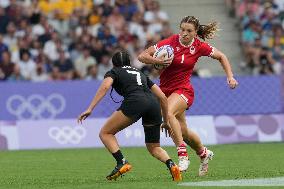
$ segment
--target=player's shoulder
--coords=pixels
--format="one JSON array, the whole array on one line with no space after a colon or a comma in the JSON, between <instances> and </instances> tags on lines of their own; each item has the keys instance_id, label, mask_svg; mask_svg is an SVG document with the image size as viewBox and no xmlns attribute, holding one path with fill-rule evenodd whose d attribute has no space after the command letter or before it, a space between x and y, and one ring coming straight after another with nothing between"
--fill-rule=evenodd
<instances>
[{"instance_id":1,"label":"player's shoulder","mask_svg":"<svg viewBox=\"0 0 284 189\"><path fill-rule=\"evenodd\" d=\"M193 46L201 48L205 45L207 45L209 44L205 41L200 40L199 38L195 37L194 40Z\"/></svg>"},{"instance_id":2,"label":"player's shoulder","mask_svg":"<svg viewBox=\"0 0 284 189\"><path fill-rule=\"evenodd\" d=\"M122 70L128 70L139 71L137 68L130 66L123 66L119 68Z\"/></svg>"},{"instance_id":3,"label":"player's shoulder","mask_svg":"<svg viewBox=\"0 0 284 189\"><path fill-rule=\"evenodd\" d=\"M170 36L170 38L176 41L178 41L179 37L179 34L174 34Z\"/></svg>"},{"instance_id":4,"label":"player's shoulder","mask_svg":"<svg viewBox=\"0 0 284 189\"><path fill-rule=\"evenodd\" d=\"M179 34L175 34L171 35L168 39L172 42L170 43L176 44L174 43L178 43L179 39Z\"/></svg>"},{"instance_id":5,"label":"player's shoulder","mask_svg":"<svg viewBox=\"0 0 284 189\"><path fill-rule=\"evenodd\" d=\"M195 36L193 46L197 47L201 46L203 42L199 39L196 37Z\"/></svg>"},{"instance_id":6,"label":"player's shoulder","mask_svg":"<svg viewBox=\"0 0 284 189\"><path fill-rule=\"evenodd\" d=\"M128 73L133 72L137 73L138 71L141 75L143 73L138 69L132 66L123 66L119 68L119 72L123 72L126 73L127 72Z\"/></svg>"},{"instance_id":7,"label":"player's shoulder","mask_svg":"<svg viewBox=\"0 0 284 189\"><path fill-rule=\"evenodd\" d=\"M178 42L179 36L178 34L174 34L165 39L167 41L171 43L172 44Z\"/></svg>"}]
</instances>

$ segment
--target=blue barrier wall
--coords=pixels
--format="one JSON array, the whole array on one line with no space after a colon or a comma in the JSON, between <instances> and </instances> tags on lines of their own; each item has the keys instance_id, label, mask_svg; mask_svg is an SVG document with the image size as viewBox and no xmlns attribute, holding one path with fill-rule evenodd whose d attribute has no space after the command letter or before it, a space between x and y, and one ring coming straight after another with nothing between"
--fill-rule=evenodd
<instances>
[{"instance_id":1,"label":"blue barrier wall","mask_svg":"<svg viewBox=\"0 0 284 189\"><path fill-rule=\"evenodd\" d=\"M57 82L35 83L26 82L12 83L4 82L0 84L0 120L42 119L51 119L74 118L88 106L100 84L100 81L67 81L63 82ZM190 115L210 115L229 114L233 115L238 114L255 114L280 113L282 108L281 99L281 86L280 77L276 76L263 76L259 77L241 77L237 78L240 84L238 88L234 90L228 88L225 77L218 77L207 79L193 78L192 83L195 89L195 99L193 107L186 113ZM119 104L115 104L108 95L99 105L95 110L92 117L106 117L119 107ZM114 93L114 98L118 100L123 98Z\"/></svg>"},{"instance_id":2,"label":"blue barrier wall","mask_svg":"<svg viewBox=\"0 0 284 189\"><path fill-rule=\"evenodd\" d=\"M225 77L218 77L207 79L202 79L198 78L192 79L192 83L195 89L196 98L192 107L187 113L197 115L203 114L207 115L230 114L256 114L279 113L282 111L281 94L281 80L279 76L259 76L257 77L247 76L244 77L237 77L239 84L238 88L232 90L227 87Z\"/></svg>"}]
</instances>

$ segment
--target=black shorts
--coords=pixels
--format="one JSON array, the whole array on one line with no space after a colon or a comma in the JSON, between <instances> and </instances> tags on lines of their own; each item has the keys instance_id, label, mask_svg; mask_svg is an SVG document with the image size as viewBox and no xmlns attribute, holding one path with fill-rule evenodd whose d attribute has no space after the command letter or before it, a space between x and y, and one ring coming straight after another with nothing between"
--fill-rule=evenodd
<instances>
[{"instance_id":1,"label":"black shorts","mask_svg":"<svg viewBox=\"0 0 284 189\"><path fill-rule=\"evenodd\" d=\"M162 123L162 119L160 105L157 99L151 94L152 95L142 96L138 96L134 98L125 99L122 103L118 110L121 110L127 117L131 118L135 122L141 118L142 118L142 124L145 126L150 126L157 125Z\"/></svg>"},{"instance_id":2,"label":"black shorts","mask_svg":"<svg viewBox=\"0 0 284 189\"><path fill-rule=\"evenodd\" d=\"M145 143L160 143L160 123L159 125L151 126L143 126L144 128L145 139Z\"/></svg>"},{"instance_id":3,"label":"black shorts","mask_svg":"<svg viewBox=\"0 0 284 189\"><path fill-rule=\"evenodd\" d=\"M145 96L138 96L134 98L125 99L122 103L118 110L121 110L127 117L131 118L135 122L141 118L142 118L142 123L144 128L145 138L145 142L148 143L159 143L160 141L160 124L162 123L162 119L160 105L157 99L151 93L151 95L143 97Z\"/></svg>"}]
</instances>

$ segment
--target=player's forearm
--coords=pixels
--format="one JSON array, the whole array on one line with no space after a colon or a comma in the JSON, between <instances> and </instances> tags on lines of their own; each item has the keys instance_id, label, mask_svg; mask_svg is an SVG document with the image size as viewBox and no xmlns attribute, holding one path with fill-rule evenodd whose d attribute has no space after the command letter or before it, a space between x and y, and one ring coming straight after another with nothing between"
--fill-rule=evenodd
<instances>
[{"instance_id":1,"label":"player's forearm","mask_svg":"<svg viewBox=\"0 0 284 189\"><path fill-rule=\"evenodd\" d=\"M160 99L160 101L162 112L163 121L166 122L168 122L168 104L166 96L165 98Z\"/></svg>"},{"instance_id":2,"label":"player's forearm","mask_svg":"<svg viewBox=\"0 0 284 189\"><path fill-rule=\"evenodd\" d=\"M233 76L233 74L231 66L228 59L224 54L223 56L221 56L220 60L219 60L226 74L227 78L232 78Z\"/></svg>"},{"instance_id":3,"label":"player's forearm","mask_svg":"<svg viewBox=\"0 0 284 189\"><path fill-rule=\"evenodd\" d=\"M143 52L138 56L138 60L143 63L148 64L161 64L164 62L160 59L159 59L152 57L150 54Z\"/></svg>"},{"instance_id":4,"label":"player's forearm","mask_svg":"<svg viewBox=\"0 0 284 189\"><path fill-rule=\"evenodd\" d=\"M107 93L108 89L108 88L104 86L100 86L100 87L97 92L91 103L88 108L88 110L91 110L92 111L101 100L105 95Z\"/></svg>"}]
</instances>

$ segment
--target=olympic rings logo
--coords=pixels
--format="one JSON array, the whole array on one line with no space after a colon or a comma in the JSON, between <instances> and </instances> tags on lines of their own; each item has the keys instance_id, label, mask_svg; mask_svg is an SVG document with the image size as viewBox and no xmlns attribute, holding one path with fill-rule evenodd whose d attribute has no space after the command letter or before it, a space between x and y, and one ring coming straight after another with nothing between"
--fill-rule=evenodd
<instances>
[{"instance_id":1,"label":"olympic rings logo","mask_svg":"<svg viewBox=\"0 0 284 189\"><path fill-rule=\"evenodd\" d=\"M30 95L29 97L25 98L23 96L19 95L14 95L8 98L6 105L8 111L12 114L16 116L18 120L27 119L52 119L56 117L56 115L64 111L66 104L65 98L62 95L54 93L45 98L41 95L37 94Z\"/></svg>"},{"instance_id":2,"label":"olympic rings logo","mask_svg":"<svg viewBox=\"0 0 284 189\"><path fill-rule=\"evenodd\" d=\"M61 128L55 127L51 127L48 131L48 135L53 139L60 144L69 144L67 143L74 144L79 144L81 141L86 135L86 129L82 127L78 127L72 128L68 126L65 126Z\"/></svg>"}]
</instances>

